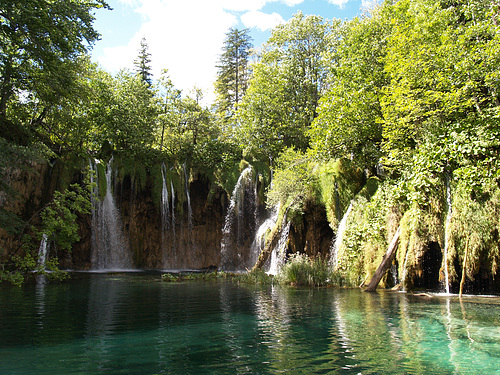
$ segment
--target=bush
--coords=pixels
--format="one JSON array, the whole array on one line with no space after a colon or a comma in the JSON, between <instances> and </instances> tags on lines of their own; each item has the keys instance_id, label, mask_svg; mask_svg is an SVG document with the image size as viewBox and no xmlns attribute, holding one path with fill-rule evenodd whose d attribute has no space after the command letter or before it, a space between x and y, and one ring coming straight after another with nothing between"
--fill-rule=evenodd
<instances>
[{"instance_id":1,"label":"bush","mask_svg":"<svg viewBox=\"0 0 500 375\"><path fill-rule=\"evenodd\" d=\"M298 286L323 286L331 283L332 271L328 261L321 258L322 257L309 258L307 255L298 253L291 256L276 277L280 283Z\"/></svg>"}]
</instances>

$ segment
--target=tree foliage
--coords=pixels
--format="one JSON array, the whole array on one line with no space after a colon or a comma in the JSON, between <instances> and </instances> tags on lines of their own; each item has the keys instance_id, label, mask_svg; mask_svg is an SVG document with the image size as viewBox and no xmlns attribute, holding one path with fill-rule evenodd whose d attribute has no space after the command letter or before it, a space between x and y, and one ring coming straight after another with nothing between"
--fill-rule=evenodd
<instances>
[{"instance_id":1,"label":"tree foliage","mask_svg":"<svg viewBox=\"0 0 500 375\"><path fill-rule=\"evenodd\" d=\"M1 29L0 40L0 116L7 117L7 106L15 94L20 91L26 91L32 93L41 99L54 102L65 96L75 77L71 74L77 56L84 54L91 45L98 39L99 35L93 27L94 17L92 11L96 9L109 7L103 0L76 0L72 1L60 0L49 1L43 0L22 1L18 0L1 0L0 5L0 25Z\"/></svg>"},{"instance_id":2,"label":"tree foliage","mask_svg":"<svg viewBox=\"0 0 500 375\"><path fill-rule=\"evenodd\" d=\"M259 62L252 65L253 74L246 94L241 104L238 116L241 128L242 143L246 145L249 151L272 158L277 157L282 149L289 147L295 147L300 150L305 150L309 145L309 138L307 132L317 114L318 104L327 84L327 70L322 56L331 49L328 36L332 26L319 16L305 16L298 12L289 22L274 29L270 38L264 48Z\"/></svg>"},{"instance_id":3,"label":"tree foliage","mask_svg":"<svg viewBox=\"0 0 500 375\"><path fill-rule=\"evenodd\" d=\"M250 74L249 67L249 59L252 47L251 39L248 29L239 30L234 28L230 28L226 35L223 47L223 51L219 59L218 72L217 78L215 82L215 90L217 97L215 104L216 111L221 119L225 122L229 121L234 115L238 105L246 91Z\"/></svg>"},{"instance_id":4,"label":"tree foliage","mask_svg":"<svg viewBox=\"0 0 500 375\"><path fill-rule=\"evenodd\" d=\"M140 46L137 58L134 60L135 70L137 74L141 77L142 81L146 83L149 88L152 84L152 80L151 63L152 62L151 55L149 52L149 47L147 42L145 38L141 38Z\"/></svg>"}]
</instances>

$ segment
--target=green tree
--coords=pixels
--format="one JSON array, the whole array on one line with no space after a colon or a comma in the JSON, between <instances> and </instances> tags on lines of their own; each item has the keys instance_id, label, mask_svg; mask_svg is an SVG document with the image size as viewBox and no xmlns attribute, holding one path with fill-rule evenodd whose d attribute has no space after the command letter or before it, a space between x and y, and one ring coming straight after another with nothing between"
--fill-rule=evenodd
<instances>
[{"instance_id":1,"label":"green tree","mask_svg":"<svg viewBox=\"0 0 500 375\"><path fill-rule=\"evenodd\" d=\"M215 90L217 97L215 105L219 116L226 122L233 117L240 101L244 95L248 85L249 75L249 58L252 46L251 39L248 29L239 30L234 28L230 28L226 35L226 38L224 42L223 51L219 59L218 74L215 84Z\"/></svg>"},{"instance_id":2,"label":"green tree","mask_svg":"<svg viewBox=\"0 0 500 375\"><path fill-rule=\"evenodd\" d=\"M136 72L147 85L151 87L152 83L151 62L152 61L151 56L149 52L149 47L147 42L145 38L141 38L140 47L137 59L134 62Z\"/></svg>"},{"instance_id":3,"label":"green tree","mask_svg":"<svg viewBox=\"0 0 500 375\"><path fill-rule=\"evenodd\" d=\"M79 55L84 54L93 43L98 39L99 35L92 25L94 20L93 9L109 7L103 0L76 0L72 1L60 0L32 0L28 1L12 0L1 0L0 5L0 27L1 31L0 44L0 116L7 117L7 107L16 92L24 92L31 93L41 100L50 97L62 97L72 83L74 77L65 73Z\"/></svg>"},{"instance_id":4,"label":"green tree","mask_svg":"<svg viewBox=\"0 0 500 375\"><path fill-rule=\"evenodd\" d=\"M337 28L335 33L330 35L337 47L327 56L330 72L328 90L320 101L319 114L312 126L310 134L314 150L324 158L351 158L363 167L369 168L378 163L382 154L381 150L383 117L381 102L387 81L382 60L385 54L387 36L390 32L390 7L379 7L372 12L371 17L365 16L345 22Z\"/></svg>"},{"instance_id":5,"label":"green tree","mask_svg":"<svg viewBox=\"0 0 500 375\"><path fill-rule=\"evenodd\" d=\"M298 12L288 23L277 27L264 48L260 61L252 66L253 74L246 94L240 106L239 115L242 143L251 151L274 159L284 147L295 147L299 150L305 150L310 145L307 132L316 116L319 99L325 90L327 71L323 54L330 50L331 46L328 36L332 28L331 24L316 16L305 16Z\"/></svg>"}]
</instances>

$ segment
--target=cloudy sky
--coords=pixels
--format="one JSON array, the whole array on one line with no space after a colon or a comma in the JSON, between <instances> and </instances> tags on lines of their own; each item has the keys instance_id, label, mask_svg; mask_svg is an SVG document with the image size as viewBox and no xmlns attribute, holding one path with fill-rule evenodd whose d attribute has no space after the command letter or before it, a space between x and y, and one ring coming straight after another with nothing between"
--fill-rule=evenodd
<instances>
[{"instance_id":1,"label":"cloudy sky","mask_svg":"<svg viewBox=\"0 0 500 375\"><path fill-rule=\"evenodd\" d=\"M96 21L94 25L103 37L94 47L92 53L93 59L109 72L115 74L121 69L133 69L133 61L137 56L141 38L146 38L152 58L152 68L154 76L158 78L162 69L167 69L174 85L186 94L195 86L204 90L206 101L210 102L213 97L213 82L216 75L216 65L226 33L230 27L249 28L256 49L269 38L271 29L277 25L287 21L300 10L305 14L316 14L328 19L336 18L349 19L357 15L374 0L107 0L113 10L100 10L96 12Z\"/></svg>"}]
</instances>

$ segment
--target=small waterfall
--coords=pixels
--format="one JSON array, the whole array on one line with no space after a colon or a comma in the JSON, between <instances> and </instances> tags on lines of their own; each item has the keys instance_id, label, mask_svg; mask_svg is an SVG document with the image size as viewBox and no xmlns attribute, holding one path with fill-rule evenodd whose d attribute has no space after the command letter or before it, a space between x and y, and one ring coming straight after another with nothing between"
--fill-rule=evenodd
<instances>
[{"instance_id":1,"label":"small waterfall","mask_svg":"<svg viewBox=\"0 0 500 375\"><path fill-rule=\"evenodd\" d=\"M120 214L112 193L112 158L108 163L106 169L106 194L104 198L101 202L94 202L95 205L92 211L92 264L91 266L93 270L121 270L133 268L130 251L124 239L124 235L120 218ZM92 167L95 171L95 166L91 164Z\"/></svg>"},{"instance_id":2,"label":"small waterfall","mask_svg":"<svg viewBox=\"0 0 500 375\"><path fill-rule=\"evenodd\" d=\"M48 236L44 233L41 240L38 253L38 262L37 260L38 265L44 269L45 269L45 265L48 251Z\"/></svg>"},{"instance_id":3,"label":"small waterfall","mask_svg":"<svg viewBox=\"0 0 500 375\"><path fill-rule=\"evenodd\" d=\"M251 246L251 261L252 267L256 263L259 256L265 246L265 237L268 232L275 226L278 217L279 207L275 207L272 211L271 216L264 221L259 227L255 235L255 237Z\"/></svg>"},{"instance_id":4,"label":"small waterfall","mask_svg":"<svg viewBox=\"0 0 500 375\"><path fill-rule=\"evenodd\" d=\"M162 193L161 198L162 208L161 212L162 224L162 230L163 228L162 234L163 242L165 242L165 237L169 229L170 225L170 210L169 203L170 205L169 198L168 187L166 179L166 173L167 175L166 167L163 162L161 166L162 180Z\"/></svg>"},{"instance_id":5,"label":"small waterfall","mask_svg":"<svg viewBox=\"0 0 500 375\"><path fill-rule=\"evenodd\" d=\"M174 247L175 239L175 227L176 223L175 212L175 191L172 179L170 182L171 196L171 222L173 237L173 245Z\"/></svg>"},{"instance_id":6,"label":"small waterfall","mask_svg":"<svg viewBox=\"0 0 500 375\"><path fill-rule=\"evenodd\" d=\"M338 262L338 252L343 240L344 235L346 228L347 220L352 209L353 203L351 202L347 210L341 220L339 224L335 240L332 244L331 251L330 250L331 255L330 262L334 270L337 266Z\"/></svg>"},{"instance_id":7,"label":"small waterfall","mask_svg":"<svg viewBox=\"0 0 500 375\"><path fill-rule=\"evenodd\" d=\"M245 265L241 251L245 243L244 232L249 230L253 232L255 224L255 214L256 198L252 178L253 168L249 165L240 175L231 195L228 211L226 215L223 230L222 232L223 236L221 244L221 268L227 270L244 269ZM252 216L248 214L252 209ZM250 223L248 220L250 216Z\"/></svg>"},{"instance_id":8,"label":"small waterfall","mask_svg":"<svg viewBox=\"0 0 500 375\"><path fill-rule=\"evenodd\" d=\"M287 222L285 226L282 230L280 239L278 243L271 253L271 258L270 267L267 273L270 275L277 275L285 262L287 244L288 244L289 235L291 224L291 222Z\"/></svg>"},{"instance_id":9,"label":"small waterfall","mask_svg":"<svg viewBox=\"0 0 500 375\"><path fill-rule=\"evenodd\" d=\"M448 230L452 215L452 207L451 184L451 176L447 172L446 179L446 193L447 213L445 226L444 241L444 252L443 257L445 277L445 293L448 294L450 293L449 283L448 260L448 253L449 241Z\"/></svg>"},{"instance_id":10,"label":"small waterfall","mask_svg":"<svg viewBox=\"0 0 500 375\"><path fill-rule=\"evenodd\" d=\"M183 166L184 175L185 179L185 186L186 194L188 209L188 228L191 230L193 227L192 211L190 194L189 189L189 181L186 167L186 163L184 163Z\"/></svg>"}]
</instances>

